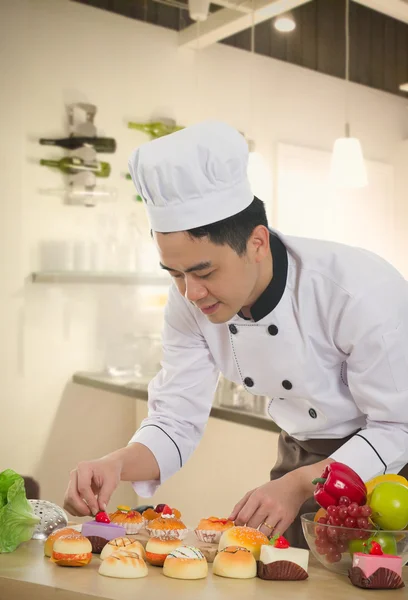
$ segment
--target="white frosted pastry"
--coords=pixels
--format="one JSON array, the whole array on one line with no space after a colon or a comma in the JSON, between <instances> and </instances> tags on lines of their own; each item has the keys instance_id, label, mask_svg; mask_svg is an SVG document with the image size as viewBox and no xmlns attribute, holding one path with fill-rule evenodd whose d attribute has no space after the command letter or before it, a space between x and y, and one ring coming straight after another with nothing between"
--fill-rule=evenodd
<instances>
[{"instance_id":1,"label":"white frosted pastry","mask_svg":"<svg viewBox=\"0 0 408 600\"><path fill-rule=\"evenodd\" d=\"M284 548L283 549L274 547L271 545L263 545L261 548L260 557L260 561L265 564L268 564L279 561L288 561L298 565L307 572L308 571L309 551L305 549L301 549L292 547Z\"/></svg>"},{"instance_id":2,"label":"white frosted pastry","mask_svg":"<svg viewBox=\"0 0 408 600\"><path fill-rule=\"evenodd\" d=\"M116 553L114 553L103 560L99 568L99 574L109 577L118 578L141 578L147 576L148 570L144 561L137 552L133 552L122 549Z\"/></svg>"},{"instance_id":3,"label":"white frosted pastry","mask_svg":"<svg viewBox=\"0 0 408 600\"><path fill-rule=\"evenodd\" d=\"M189 546L181 546L169 553L164 562L163 569L163 575L171 578L182 579L201 579L206 577L208 573L208 564L203 554L198 548Z\"/></svg>"}]
</instances>

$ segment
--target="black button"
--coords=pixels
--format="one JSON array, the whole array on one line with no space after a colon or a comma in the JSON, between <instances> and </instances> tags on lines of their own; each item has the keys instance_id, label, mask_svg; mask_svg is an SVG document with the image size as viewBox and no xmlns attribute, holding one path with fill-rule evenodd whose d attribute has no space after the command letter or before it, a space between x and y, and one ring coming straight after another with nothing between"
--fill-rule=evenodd
<instances>
[{"instance_id":1,"label":"black button","mask_svg":"<svg viewBox=\"0 0 408 600\"><path fill-rule=\"evenodd\" d=\"M278 329L276 325L272 325L268 326L268 333L273 336L277 335L278 331Z\"/></svg>"},{"instance_id":2,"label":"black button","mask_svg":"<svg viewBox=\"0 0 408 600\"><path fill-rule=\"evenodd\" d=\"M287 390L291 390L292 388L293 387L291 382L287 380L285 380L282 382L282 386Z\"/></svg>"},{"instance_id":3,"label":"black button","mask_svg":"<svg viewBox=\"0 0 408 600\"><path fill-rule=\"evenodd\" d=\"M229 330L232 334L236 334L238 333L238 329L237 328L234 324L230 324L229 326Z\"/></svg>"},{"instance_id":4,"label":"black button","mask_svg":"<svg viewBox=\"0 0 408 600\"><path fill-rule=\"evenodd\" d=\"M315 410L316 409L311 408L310 410L309 408L309 413L310 417L314 419L317 418L317 414Z\"/></svg>"},{"instance_id":5,"label":"black button","mask_svg":"<svg viewBox=\"0 0 408 600\"><path fill-rule=\"evenodd\" d=\"M251 377L246 377L244 380L245 385L248 387L252 387L254 386L254 382Z\"/></svg>"}]
</instances>

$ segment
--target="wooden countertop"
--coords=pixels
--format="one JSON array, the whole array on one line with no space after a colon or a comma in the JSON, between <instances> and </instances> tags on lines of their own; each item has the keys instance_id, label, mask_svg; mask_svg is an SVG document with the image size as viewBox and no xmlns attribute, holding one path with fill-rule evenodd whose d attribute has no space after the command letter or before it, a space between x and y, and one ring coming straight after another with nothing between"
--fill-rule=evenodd
<instances>
[{"instance_id":1,"label":"wooden countertop","mask_svg":"<svg viewBox=\"0 0 408 600\"><path fill-rule=\"evenodd\" d=\"M316 600L320 595L326 600L343 600L349 595L355 600L367 600L368 591L352 587L347 577L331 573L311 560L308 580L297 582L278 582L264 581L257 578L246 580L234 580L213 576L209 564L209 574L207 579L195 581L172 580L163 576L161 568L149 566L149 575L143 579L123 580L104 577L98 574L99 558L94 555L91 564L86 567L76 568L66 568L56 566L43 556L43 541L30 541L20 546L15 552L8 554L0 554L0 600L94 600L98 598L102 600L179 600L184 595L195 600L247 600L253 598L260 600L268 600L272 598L304 600ZM399 590L385 591L376 591L374 600L401 600L407 597L407 587ZM404 580L408 585L408 568L404 567Z\"/></svg>"}]
</instances>

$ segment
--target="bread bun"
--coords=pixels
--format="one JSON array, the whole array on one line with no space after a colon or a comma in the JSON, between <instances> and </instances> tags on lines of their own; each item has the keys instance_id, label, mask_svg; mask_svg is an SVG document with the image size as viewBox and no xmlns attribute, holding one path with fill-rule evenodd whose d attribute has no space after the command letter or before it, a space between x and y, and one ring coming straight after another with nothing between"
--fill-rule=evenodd
<instances>
[{"instance_id":1,"label":"bread bun","mask_svg":"<svg viewBox=\"0 0 408 600\"><path fill-rule=\"evenodd\" d=\"M181 546L170 553L165 560L163 567L163 574L170 578L190 580L201 579L205 578L208 573L208 564L203 554L198 548L187 546Z\"/></svg>"},{"instance_id":2,"label":"bread bun","mask_svg":"<svg viewBox=\"0 0 408 600\"><path fill-rule=\"evenodd\" d=\"M141 557L141 558L145 559L145 551L143 545L138 541L132 539L128 537L120 537L112 540L107 543L104 547L100 555L101 561L119 550L125 550L134 551L138 553Z\"/></svg>"},{"instance_id":3,"label":"bread bun","mask_svg":"<svg viewBox=\"0 0 408 600\"><path fill-rule=\"evenodd\" d=\"M255 577L257 573L257 563L251 551L245 548L234 546L229 546L219 552L215 558L213 564L213 573L216 575L229 578L246 579Z\"/></svg>"},{"instance_id":4,"label":"bread bun","mask_svg":"<svg viewBox=\"0 0 408 600\"><path fill-rule=\"evenodd\" d=\"M52 556L53 546L55 541L62 536L71 535L76 535L80 536L80 533L74 529L67 527L56 530L50 534L46 540L44 546L44 554L47 558Z\"/></svg>"},{"instance_id":5,"label":"bread bun","mask_svg":"<svg viewBox=\"0 0 408 600\"><path fill-rule=\"evenodd\" d=\"M264 534L257 530L249 527L244 526L242 527L233 527L225 531L222 535L219 544L218 550L220 551L229 546L237 546L245 548L251 551L257 561L259 560L261 547L265 544L269 544L269 540Z\"/></svg>"},{"instance_id":6,"label":"bread bun","mask_svg":"<svg viewBox=\"0 0 408 600\"><path fill-rule=\"evenodd\" d=\"M158 566L163 566L165 560L168 554L177 548L183 545L183 542L180 540L164 540L157 538L150 538L146 545L146 559L151 565Z\"/></svg>"},{"instance_id":7,"label":"bread bun","mask_svg":"<svg viewBox=\"0 0 408 600\"><path fill-rule=\"evenodd\" d=\"M99 574L109 577L120 578L141 578L147 576L148 570L144 561L138 553L134 551L130 551L123 549L114 553L103 560L99 568Z\"/></svg>"},{"instance_id":8,"label":"bread bun","mask_svg":"<svg viewBox=\"0 0 408 600\"><path fill-rule=\"evenodd\" d=\"M66 536L62 536L55 541L52 554L51 561L61 566L83 566L89 564L92 558L92 546L90 541L82 535L68 535Z\"/></svg>"}]
</instances>

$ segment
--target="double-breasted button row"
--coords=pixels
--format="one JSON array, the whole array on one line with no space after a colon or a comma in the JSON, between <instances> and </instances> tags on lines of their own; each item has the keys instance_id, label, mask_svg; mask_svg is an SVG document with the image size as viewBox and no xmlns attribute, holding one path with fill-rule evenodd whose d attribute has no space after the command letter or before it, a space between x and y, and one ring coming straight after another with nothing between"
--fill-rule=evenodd
<instances>
[{"instance_id":1,"label":"double-breasted button row","mask_svg":"<svg viewBox=\"0 0 408 600\"><path fill-rule=\"evenodd\" d=\"M272 336L276 336L278 333L278 327L275 325L269 325L268 328L268 333ZM235 335L238 333L238 329L235 324L230 324L229 326L229 330L231 334Z\"/></svg>"}]
</instances>

